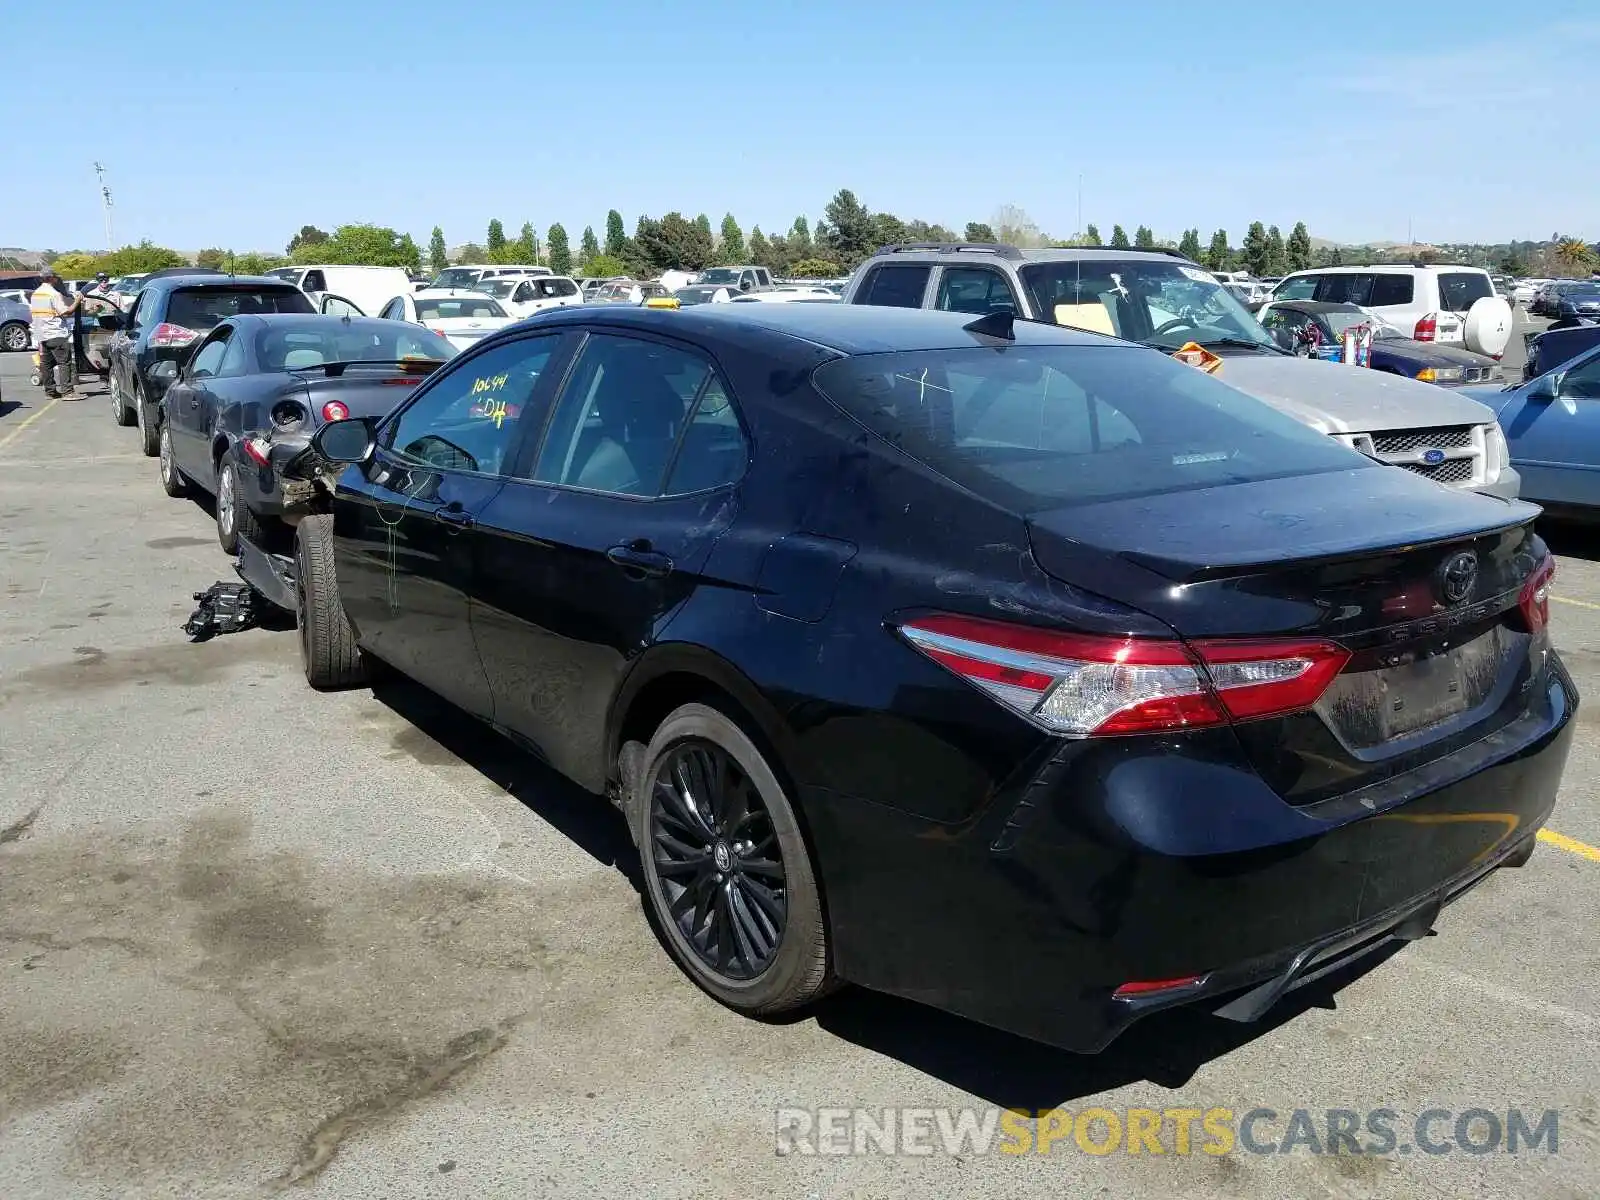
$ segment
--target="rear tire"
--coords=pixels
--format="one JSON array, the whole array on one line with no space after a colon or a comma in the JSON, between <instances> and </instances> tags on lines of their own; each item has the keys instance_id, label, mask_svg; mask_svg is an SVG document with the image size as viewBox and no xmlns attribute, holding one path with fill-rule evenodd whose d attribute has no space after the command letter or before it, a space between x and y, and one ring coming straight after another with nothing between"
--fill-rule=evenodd
<instances>
[{"instance_id":1,"label":"rear tire","mask_svg":"<svg viewBox=\"0 0 1600 1200\"><path fill-rule=\"evenodd\" d=\"M334 562L331 515L317 514L303 518L296 527L295 544L297 623L304 673L311 687L324 690L353 686L365 680L364 662L356 643L355 635L342 606Z\"/></svg>"},{"instance_id":2,"label":"rear tire","mask_svg":"<svg viewBox=\"0 0 1600 1200\"><path fill-rule=\"evenodd\" d=\"M218 465L216 497L216 520L219 542L224 552L230 555L237 554L240 540L247 540L259 547L264 547L263 530L258 519L239 496L238 465L230 451L225 451Z\"/></svg>"},{"instance_id":3,"label":"rear tire","mask_svg":"<svg viewBox=\"0 0 1600 1200\"><path fill-rule=\"evenodd\" d=\"M726 1005L750 1016L767 1016L800 1007L824 995L831 983L827 937L816 874L791 803L763 754L739 726L715 708L687 703L669 714L650 740L635 790L626 802L640 854L646 893L669 952L695 984ZM677 771L684 765L700 799L685 808ZM773 915L781 905L781 926L772 945Z\"/></svg>"},{"instance_id":4,"label":"rear tire","mask_svg":"<svg viewBox=\"0 0 1600 1200\"><path fill-rule=\"evenodd\" d=\"M114 423L120 427L132 426L136 420L136 415L130 408L118 382L117 377L114 372L109 375L109 387Z\"/></svg>"},{"instance_id":5,"label":"rear tire","mask_svg":"<svg viewBox=\"0 0 1600 1200\"><path fill-rule=\"evenodd\" d=\"M9 352L19 352L28 350L30 342L30 333L28 325L18 322L13 322L0 327L0 349Z\"/></svg>"},{"instance_id":6,"label":"rear tire","mask_svg":"<svg viewBox=\"0 0 1600 1200\"><path fill-rule=\"evenodd\" d=\"M165 492L169 497L180 498L188 493L188 482L176 466L172 452L170 427L163 423L159 437L159 468L162 485Z\"/></svg>"}]
</instances>

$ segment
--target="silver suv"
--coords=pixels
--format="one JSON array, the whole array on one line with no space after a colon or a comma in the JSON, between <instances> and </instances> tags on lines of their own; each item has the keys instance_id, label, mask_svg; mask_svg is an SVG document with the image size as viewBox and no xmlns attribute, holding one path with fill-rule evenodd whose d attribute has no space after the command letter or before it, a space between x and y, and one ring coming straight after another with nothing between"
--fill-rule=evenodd
<instances>
[{"instance_id":1,"label":"silver suv","mask_svg":"<svg viewBox=\"0 0 1600 1200\"><path fill-rule=\"evenodd\" d=\"M1209 271L1173 252L1108 249L1029 249L978 243L909 243L885 247L859 266L843 292L846 303L958 311L982 315L1009 309L1021 317L1080 328L1139 342L1169 353L1195 342L1223 360L1217 373L1222 380L1360 451L1446 485L1515 499L1521 478L1510 466L1504 437L1489 407L1436 386L1376 371L1346 367L1287 354Z\"/></svg>"}]
</instances>

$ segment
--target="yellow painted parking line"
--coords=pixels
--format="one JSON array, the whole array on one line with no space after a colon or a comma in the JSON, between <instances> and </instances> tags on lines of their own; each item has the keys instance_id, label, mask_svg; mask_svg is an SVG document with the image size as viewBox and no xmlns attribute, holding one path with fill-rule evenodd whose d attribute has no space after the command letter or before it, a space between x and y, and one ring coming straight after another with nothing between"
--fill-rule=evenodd
<instances>
[{"instance_id":1,"label":"yellow painted parking line","mask_svg":"<svg viewBox=\"0 0 1600 1200\"><path fill-rule=\"evenodd\" d=\"M1538 834L1538 840L1595 862L1600 863L1600 847L1592 846L1548 829L1541 829Z\"/></svg>"},{"instance_id":2,"label":"yellow painted parking line","mask_svg":"<svg viewBox=\"0 0 1600 1200\"><path fill-rule=\"evenodd\" d=\"M17 427L4 437L0 439L0 450L5 447L23 433L29 426L51 410L60 401L59 397L51 399L45 406L22 421Z\"/></svg>"},{"instance_id":3,"label":"yellow painted parking line","mask_svg":"<svg viewBox=\"0 0 1600 1200\"><path fill-rule=\"evenodd\" d=\"M1561 603L1585 608L1600 611L1600 604L1587 601L1574 599L1552 594L1549 598L1554 601Z\"/></svg>"}]
</instances>

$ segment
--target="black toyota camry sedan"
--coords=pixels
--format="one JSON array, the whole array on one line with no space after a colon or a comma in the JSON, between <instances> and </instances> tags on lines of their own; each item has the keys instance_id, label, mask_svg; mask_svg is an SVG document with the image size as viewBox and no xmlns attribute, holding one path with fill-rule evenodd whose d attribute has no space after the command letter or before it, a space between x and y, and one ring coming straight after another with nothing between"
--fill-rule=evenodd
<instances>
[{"instance_id":1,"label":"black toyota camry sedan","mask_svg":"<svg viewBox=\"0 0 1600 1200\"><path fill-rule=\"evenodd\" d=\"M1250 1020L1294 987L1383 946L1430 932L1442 907L1497 867L1521 865L1555 802L1578 697L1546 634L1552 562L1525 504L1449 491L1359 455L1163 352L1097 335L992 316L804 305L709 305L678 311L567 308L512 327L443 366L386 418L329 423L312 440L334 492L327 511L298 524L298 605L307 677L319 687L357 682L375 659L414 677L623 808L641 853L645 889L672 955L701 988L737 1010L765 1015L806 1003L839 979L901 995L1075 1050L1095 1050L1151 1010L1191 1003Z\"/></svg>"}]
</instances>

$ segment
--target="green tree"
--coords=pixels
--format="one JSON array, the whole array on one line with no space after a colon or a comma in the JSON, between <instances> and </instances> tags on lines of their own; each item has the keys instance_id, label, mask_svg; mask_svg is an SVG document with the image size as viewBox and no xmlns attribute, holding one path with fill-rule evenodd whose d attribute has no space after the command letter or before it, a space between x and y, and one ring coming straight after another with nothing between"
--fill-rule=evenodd
<instances>
[{"instance_id":1,"label":"green tree","mask_svg":"<svg viewBox=\"0 0 1600 1200\"><path fill-rule=\"evenodd\" d=\"M1100 233L1097 227L1094 223L1089 223L1085 231L1083 241L1085 246L1092 247L1098 247L1102 245L1102 241Z\"/></svg>"},{"instance_id":2,"label":"green tree","mask_svg":"<svg viewBox=\"0 0 1600 1200\"><path fill-rule=\"evenodd\" d=\"M217 248L207 248L198 252L195 258L195 265L220 270L225 269L229 255L227 251Z\"/></svg>"},{"instance_id":3,"label":"green tree","mask_svg":"<svg viewBox=\"0 0 1600 1200\"><path fill-rule=\"evenodd\" d=\"M469 242L460 248L459 254L456 260L459 263L482 263L488 260L487 249L482 245Z\"/></svg>"},{"instance_id":4,"label":"green tree","mask_svg":"<svg viewBox=\"0 0 1600 1200\"><path fill-rule=\"evenodd\" d=\"M429 261L431 269L437 274L449 266L448 255L445 239L441 227L435 226L432 230L429 249Z\"/></svg>"},{"instance_id":5,"label":"green tree","mask_svg":"<svg viewBox=\"0 0 1600 1200\"><path fill-rule=\"evenodd\" d=\"M1529 273L1528 261L1519 250L1512 249L1500 258L1498 264L1498 270L1505 274L1518 278L1526 277Z\"/></svg>"},{"instance_id":6,"label":"green tree","mask_svg":"<svg viewBox=\"0 0 1600 1200\"><path fill-rule=\"evenodd\" d=\"M101 268L100 263L104 256L82 251L71 251L59 255L51 260L51 265L64 279L77 279L90 278Z\"/></svg>"},{"instance_id":7,"label":"green tree","mask_svg":"<svg viewBox=\"0 0 1600 1200\"><path fill-rule=\"evenodd\" d=\"M586 226L583 233L580 244L579 268L587 273L591 262L599 256L599 247L596 235L592 226Z\"/></svg>"},{"instance_id":8,"label":"green tree","mask_svg":"<svg viewBox=\"0 0 1600 1200\"><path fill-rule=\"evenodd\" d=\"M1223 271L1230 270L1233 262L1233 254L1226 231L1219 228L1212 236L1203 263L1214 271Z\"/></svg>"},{"instance_id":9,"label":"green tree","mask_svg":"<svg viewBox=\"0 0 1600 1200\"><path fill-rule=\"evenodd\" d=\"M186 265L184 258L175 251L165 247L156 246L146 238L136 246L125 246L100 258L96 269L105 271L113 277Z\"/></svg>"},{"instance_id":10,"label":"green tree","mask_svg":"<svg viewBox=\"0 0 1600 1200\"><path fill-rule=\"evenodd\" d=\"M871 241L873 252L884 246L902 243L909 240L907 225L894 215L887 213L871 214L870 222L872 233Z\"/></svg>"},{"instance_id":11,"label":"green tree","mask_svg":"<svg viewBox=\"0 0 1600 1200\"><path fill-rule=\"evenodd\" d=\"M571 275L573 265L567 232L560 223L555 223L549 228L546 239L548 249L549 265L554 273L561 275Z\"/></svg>"},{"instance_id":12,"label":"green tree","mask_svg":"<svg viewBox=\"0 0 1600 1200\"><path fill-rule=\"evenodd\" d=\"M1259 277L1270 273L1271 249L1267 234L1262 222L1256 221L1249 226L1245 240L1241 250L1241 257L1244 265L1252 275Z\"/></svg>"},{"instance_id":13,"label":"green tree","mask_svg":"<svg viewBox=\"0 0 1600 1200\"><path fill-rule=\"evenodd\" d=\"M771 253L771 245L758 226L754 226L751 231L748 247L750 260L753 264L767 267L772 270L770 259Z\"/></svg>"},{"instance_id":14,"label":"green tree","mask_svg":"<svg viewBox=\"0 0 1600 1200\"><path fill-rule=\"evenodd\" d=\"M731 213L726 213L722 221L720 229L721 243L718 249L720 261L727 265L742 265L748 260L749 256L741 228Z\"/></svg>"},{"instance_id":15,"label":"green tree","mask_svg":"<svg viewBox=\"0 0 1600 1200\"><path fill-rule=\"evenodd\" d=\"M518 238L508 244L506 248L509 256L507 261L525 265L537 265L540 261L540 249L538 236L531 222L524 222L520 229Z\"/></svg>"},{"instance_id":16,"label":"green tree","mask_svg":"<svg viewBox=\"0 0 1600 1200\"><path fill-rule=\"evenodd\" d=\"M795 241L792 235L787 238L781 234L773 234L767 240L767 260L757 259L753 260L760 265L765 265L776 276L786 276L791 263L799 260L795 250Z\"/></svg>"},{"instance_id":17,"label":"green tree","mask_svg":"<svg viewBox=\"0 0 1600 1200\"><path fill-rule=\"evenodd\" d=\"M786 238L778 236L793 259L800 260L812 257L813 241L806 217L800 216L795 219Z\"/></svg>"},{"instance_id":18,"label":"green tree","mask_svg":"<svg viewBox=\"0 0 1600 1200\"><path fill-rule=\"evenodd\" d=\"M1201 261L1202 250L1200 242L1198 228L1185 230L1178 246L1179 253L1190 260L1196 262Z\"/></svg>"},{"instance_id":19,"label":"green tree","mask_svg":"<svg viewBox=\"0 0 1600 1200\"><path fill-rule=\"evenodd\" d=\"M507 241L502 223L499 219L491 219L488 224L485 246L494 262L499 260L493 257L498 255L503 251Z\"/></svg>"},{"instance_id":20,"label":"green tree","mask_svg":"<svg viewBox=\"0 0 1600 1200\"><path fill-rule=\"evenodd\" d=\"M284 257L274 254L267 254L259 252L247 252L236 256L230 255L231 268L234 273L242 275L262 275L269 271L288 264L288 260Z\"/></svg>"},{"instance_id":21,"label":"green tree","mask_svg":"<svg viewBox=\"0 0 1600 1200\"><path fill-rule=\"evenodd\" d=\"M1142 249L1154 249L1155 243L1153 233L1148 227L1141 224L1137 227L1134 237L1134 247Z\"/></svg>"},{"instance_id":22,"label":"green tree","mask_svg":"<svg viewBox=\"0 0 1600 1200\"><path fill-rule=\"evenodd\" d=\"M1268 251L1267 260L1267 274L1274 275L1281 275L1285 273L1286 267L1286 249L1284 240L1280 231L1276 225L1272 225L1267 232Z\"/></svg>"},{"instance_id":23,"label":"green tree","mask_svg":"<svg viewBox=\"0 0 1600 1200\"><path fill-rule=\"evenodd\" d=\"M328 241L331 235L310 224L301 227L300 231L293 236L287 245L285 253L292 258L302 247Z\"/></svg>"},{"instance_id":24,"label":"green tree","mask_svg":"<svg viewBox=\"0 0 1600 1200\"><path fill-rule=\"evenodd\" d=\"M834 262L817 259L806 259L794 262L789 269L788 274L797 278L831 278L841 274L840 265Z\"/></svg>"},{"instance_id":25,"label":"green tree","mask_svg":"<svg viewBox=\"0 0 1600 1200\"><path fill-rule=\"evenodd\" d=\"M1131 248L1128 237L1121 224L1114 224L1110 245L1112 248L1124 249Z\"/></svg>"},{"instance_id":26,"label":"green tree","mask_svg":"<svg viewBox=\"0 0 1600 1200\"><path fill-rule=\"evenodd\" d=\"M628 239L621 214L613 208L607 213L605 248L605 253L608 257L620 260L625 258Z\"/></svg>"},{"instance_id":27,"label":"green tree","mask_svg":"<svg viewBox=\"0 0 1600 1200\"><path fill-rule=\"evenodd\" d=\"M827 252L829 258L841 264L848 270L852 269L876 249L873 240L875 231L870 213L849 189L841 189L825 207L825 220L816 239L816 248ZM826 229L826 236L822 236L822 229Z\"/></svg>"},{"instance_id":28,"label":"green tree","mask_svg":"<svg viewBox=\"0 0 1600 1200\"><path fill-rule=\"evenodd\" d=\"M627 264L621 259L613 256L602 254L597 254L589 260L584 269L587 276L599 278L608 278L628 274Z\"/></svg>"},{"instance_id":29,"label":"green tree","mask_svg":"<svg viewBox=\"0 0 1600 1200\"><path fill-rule=\"evenodd\" d=\"M708 215L703 213L696 216L693 223L697 230L704 234L707 243L710 247L710 257L704 265L710 265L716 261L715 241Z\"/></svg>"},{"instance_id":30,"label":"green tree","mask_svg":"<svg viewBox=\"0 0 1600 1200\"><path fill-rule=\"evenodd\" d=\"M1310 267L1312 262L1312 247L1307 227L1303 221L1296 223L1288 239L1286 246L1286 266L1288 271L1299 271Z\"/></svg>"},{"instance_id":31,"label":"green tree","mask_svg":"<svg viewBox=\"0 0 1600 1200\"><path fill-rule=\"evenodd\" d=\"M989 224L980 222L969 222L966 226L964 233L964 241L971 243L995 243L1000 240Z\"/></svg>"},{"instance_id":32,"label":"green tree","mask_svg":"<svg viewBox=\"0 0 1600 1200\"><path fill-rule=\"evenodd\" d=\"M401 234L390 228L362 223L340 225L325 242L302 245L293 257L296 263L314 262L332 264L395 266L414 272L420 271L421 252L409 234Z\"/></svg>"}]
</instances>

